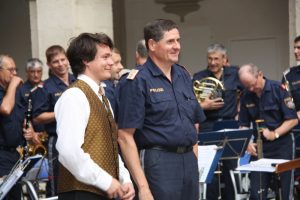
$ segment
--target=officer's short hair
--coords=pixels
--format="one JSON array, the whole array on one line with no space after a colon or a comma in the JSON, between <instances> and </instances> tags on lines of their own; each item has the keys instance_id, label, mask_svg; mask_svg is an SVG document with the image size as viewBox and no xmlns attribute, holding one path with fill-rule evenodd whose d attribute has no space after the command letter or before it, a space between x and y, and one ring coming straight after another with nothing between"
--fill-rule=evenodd
<instances>
[{"instance_id":1,"label":"officer's short hair","mask_svg":"<svg viewBox=\"0 0 300 200\"><path fill-rule=\"evenodd\" d=\"M298 36L294 39L294 43L296 43L300 41L300 35Z\"/></svg>"},{"instance_id":2,"label":"officer's short hair","mask_svg":"<svg viewBox=\"0 0 300 200\"><path fill-rule=\"evenodd\" d=\"M62 46L58 45L53 45L49 47L48 47L45 53L47 61L47 63L50 63L52 61L53 57L57 55L62 53L63 54L65 55L66 54L65 50Z\"/></svg>"},{"instance_id":3,"label":"officer's short hair","mask_svg":"<svg viewBox=\"0 0 300 200\"><path fill-rule=\"evenodd\" d=\"M149 57L148 56L148 52L145 44L145 40L143 39L141 40L139 40L136 46L136 51L140 57L145 58Z\"/></svg>"},{"instance_id":4,"label":"officer's short hair","mask_svg":"<svg viewBox=\"0 0 300 200\"><path fill-rule=\"evenodd\" d=\"M104 33L94 33L96 34L88 33L83 33L78 36L74 38L72 38L66 53L68 59L70 63L73 74L74 74L77 78L78 74L82 74L85 70L85 66L83 62L84 61L88 62L93 61L95 57L97 52L97 44L105 45L109 47L111 49L113 49L113 43L111 39Z\"/></svg>"},{"instance_id":5,"label":"officer's short hair","mask_svg":"<svg viewBox=\"0 0 300 200\"><path fill-rule=\"evenodd\" d=\"M227 55L227 50L224 45L216 43L214 44L212 44L208 46L207 51L208 55L210 53L219 52L225 56Z\"/></svg>"},{"instance_id":6,"label":"officer's short hair","mask_svg":"<svg viewBox=\"0 0 300 200\"><path fill-rule=\"evenodd\" d=\"M148 41L151 39L152 39L157 42L163 38L164 32L169 31L176 28L177 30L178 28L178 27L176 23L171 20L167 19L157 19L147 24L146 25L144 28L144 37L147 49L149 49L148 45Z\"/></svg>"},{"instance_id":7,"label":"officer's short hair","mask_svg":"<svg viewBox=\"0 0 300 200\"><path fill-rule=\"evenodd\" d=\"M32 69L42 68L43 67L43 63L40 59L36 58L31 58L27 60L26 65L26 71Z\"/></svg>"}]
</instances>

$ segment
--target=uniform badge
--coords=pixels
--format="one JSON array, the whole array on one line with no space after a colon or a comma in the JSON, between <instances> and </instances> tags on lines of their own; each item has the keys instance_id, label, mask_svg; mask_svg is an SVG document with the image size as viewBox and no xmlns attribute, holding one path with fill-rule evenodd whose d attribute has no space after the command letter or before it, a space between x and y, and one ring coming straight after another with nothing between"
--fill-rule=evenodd
<instances>
[{"instance_id":1,"label":"uniform badge","mask_svg":"<svg viewBox=\"0 0 300 200\"><path fill-rule=\"evenodd\" d=\"M246 104L246 108L251 108L255 107L255 104L251 103L250 104Z\"/></svg>"},{"instance_id":2,"label":"uniform badge","mask_svg":"<svg viewBox=\"0 0 300 200\"><path fill-rule=\"evenodd\" d=\"M288 97L284 99L284 101L286 105L289 109L295 109L295 105L292 98L290 97Z\"/></svg>"},{"instance_id":3,"label":"uniform badge","mask_svg":"<svg viewBox=\"0 0 300 200\"><path fill-rule=\"evenodd\" d=\"M139 71L140 70L134 69L132 69L129 74L128 73L127 79L133 80Z\"/></svg>"}]
</instances>

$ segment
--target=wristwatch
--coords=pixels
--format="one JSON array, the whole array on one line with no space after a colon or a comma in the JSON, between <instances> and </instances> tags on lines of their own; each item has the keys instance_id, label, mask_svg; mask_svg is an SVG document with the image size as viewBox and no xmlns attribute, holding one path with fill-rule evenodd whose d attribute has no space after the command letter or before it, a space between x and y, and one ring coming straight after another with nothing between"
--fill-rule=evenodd
<instances>
[{"instance_id":1,"label":"wristwatch","mask_svg":"<svg viewBox=\"0 0 300 200\"><path fill-rule=\"evenodd\" d=\"M275 130L274 133L275 137L277 140L280 136Z\"/></svg>"}]
</instances>

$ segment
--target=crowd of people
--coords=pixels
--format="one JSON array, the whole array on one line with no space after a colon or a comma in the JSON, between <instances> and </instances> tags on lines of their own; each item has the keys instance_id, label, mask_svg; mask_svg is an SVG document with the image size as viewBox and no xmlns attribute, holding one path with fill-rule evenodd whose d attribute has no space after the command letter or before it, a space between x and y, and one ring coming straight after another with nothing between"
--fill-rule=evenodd
<instances>
[{"instance_id":1,"label":"crowd of people","mask_svg":"<svg viewBox=\"0 0 300 200\"><path fill-rule=\"evenodd\" d=\"M240 128L255 128L255 120L264 120L262 136L264 158L285 159L291 160L295 158L295 141L292 131L300 118L300 66L292 67L285 71L281 83L267 78L257 65L251 63L233 67L229 62L226 49L222 44L212 44L207 49L207 68L191 76L184 66L178 65L181 48L180 28L172 20L158 19L146 24L144 28L144 39L137 43L136 54L136 66L125 73L120 51L115 47L111 38L104 33L83 33L72 39L66 51L61 45L50 46L45 52L49 71L49 79L42 81L43 63L37 58L30 58L25 65L27 79L25 83L17 74L17 69L12 56L0 54L0 178L8 175L20 157L18 146L26 146L29 142L34 145L42 144L40 135L47 133L49 138L45 144L49 166L47 188L47 197L57 196L63 200L92 199L187 200L199 200L199 179L198 158L198 134L212 130L216 122L230 120L237 120ZM222 165L223 180L226 192L220 194L219 180L215 176L207 188L207 200L221 199L234 200L234 192L229 171L236 168L236 160L223 160ZM221 95L214 98L210 95L197 100L192 83L209 77L215 79L223 84L223 91ZM266 199L271 180L270 174L251 172L250 199ZM280 174L280 190L276 190L276 194L284 200L293 199L294 171L290 171ZM255 130L247 149L253 160L257 160L257 146L256 141L258 134ZM21 184L16 184L5 198L16 200L21 199ZM300 61L300 35L294 41L295 60ZM25 121L29 106L32 106L30 126L25 126Z\"/></svg>"}]
</instances>

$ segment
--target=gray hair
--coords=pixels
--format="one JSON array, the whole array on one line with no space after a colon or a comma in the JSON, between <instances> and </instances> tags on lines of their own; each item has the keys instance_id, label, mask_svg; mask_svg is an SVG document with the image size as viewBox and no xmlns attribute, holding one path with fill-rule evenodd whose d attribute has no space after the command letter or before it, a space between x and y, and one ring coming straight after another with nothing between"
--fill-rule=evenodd
<instances>
[{"instance_id":1,"label":"gray hair","mask_svg":"<svg viewBox=\"0 0 300 200\"><path fill-rule=\"evenodd\" d=\"M141 40L139 40L136 47L136 51L139 55L139 56L143 58L147 58L148 56L148 52L145 44L145 40L143 39Z\"/></svg>"},{"instance_id":2,"label":"gray hair","mask_svg":"<svg viewBox=\"0 0 300 200\"><path fill-rule=\"evenodd\" d=\"M219 52L225 56L227 56L227 50L224 45L216 43L214 44L209 45L207 49L207 53Z\"/></svg>"},{"instance_id":3,"label":"gray hair","mask_svg":"<svg viewBox=\"0 0 300 200\"><path fill-rule=\"evenodd\" d=\"M43 68L43 63L40 59L36 58L31 58L27 60L26 65L26 70L39 68Z\"/></svg>"},{"instance_id":4,"label":"gray hair","mask_svg":"<svg viewBox=\"0 0 300 200\"><path fill-rule=\"evenodd\" d=\"M257 78L261 70L257 67L259 66L257 66L252 63L247 63L249 64L244 64L240 67L239 72L239 76L241 76L241 74L246 72L252 75Z\"/></svg>"},{"instance_id":5,"label":"gray hair","mask_svg":"<svg viewBox=\"0 0 300 200\"><path fill-rule=\"evenodd\" d=\"M13 59L8 55L4 54L0 54L0 68L4 67L3 66L4 58L9 58Z\"/></svg>"}]
</instances>

